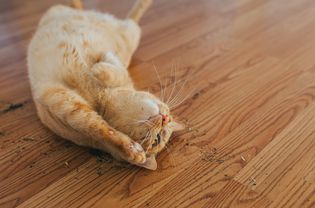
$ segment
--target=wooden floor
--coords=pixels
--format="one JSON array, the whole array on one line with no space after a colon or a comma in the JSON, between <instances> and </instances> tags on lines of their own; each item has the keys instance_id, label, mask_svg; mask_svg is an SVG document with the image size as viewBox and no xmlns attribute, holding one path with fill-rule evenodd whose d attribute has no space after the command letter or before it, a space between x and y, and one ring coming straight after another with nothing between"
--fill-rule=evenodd
<instances>
[{"instance_id":1,"label":"wooden floor","mask_svg":"<svg viewBox=\"0 0 315 208\"><path fill-rule=\"evenodd\" d=\"M141 22L143 37L139 50L135 54L130 71L138 87L159 94L159 83L152 66L152 61L158 66L162 81L167 90L171 89L174 78L171 68L173 63L178 63L176 77L183 80L187 74L190 78L185 87L186 92L194 91L173 113L187 125L186 131L174 135L167 151L162 152L158 159L158 171L150 171L135 167L119 167L108 158L100 161L91 150L71 144L55 135L41 124L36 114L30 91L25 58L27 46L42 14L53 4L66 2L51 0L39 1L1 0L0 7L0 207L184 207L315 207L315 4L313 0L157 0ZM86 0L86 7L111 12L121 17L125 15L134 2L129 0Z\"/></svg>"}]
</instances>

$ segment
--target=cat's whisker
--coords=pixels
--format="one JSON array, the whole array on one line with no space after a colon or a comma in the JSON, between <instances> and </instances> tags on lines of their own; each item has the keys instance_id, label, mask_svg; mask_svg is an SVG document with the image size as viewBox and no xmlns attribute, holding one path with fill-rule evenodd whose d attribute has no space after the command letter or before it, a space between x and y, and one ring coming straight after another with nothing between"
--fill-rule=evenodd
<instances>
[{"instance_id":1,"label":"cat's whisker","mask_svg":"<svg viewBox=\"0 0 315 208\"><path fill-rule=\"evenodd\" d=\"M142 120L130 119L128 119L132 121L130 122L133 124L143 123L143 121Z\"/></svg>"},{"instance_id":2,"label":"cat's whisker","mask_svg":"<svg viewBox=\"0 0 315 208\"><path fill-rule=\"evenodd\" d=\"M162 82L159 74L157 70L156 66L152 61L152 64L158 79L160 84L160 89L161 99L164 103L164 96L165 90L162 84Z\"/></svg>"},{"instance_id":3,"label":"cat's whisker","mask_svg":"<svg viewBox=\"0 0 315 208\"><path fill-rule=\"evenodd\" d=\"M178 99L178 95L179 97L183 91L184 87L188 80L188 75L187 75L185 80L184 80L182 85L181 85L180 89L177 93L168 104L171 105Z\"/></svg>"},{"instance_id":4,"label":"cat's whisker","mask_svg":"<svg viewBox=\"0 0 315 208\"><path fill-rule=\"evenodd\" d=\"M142 140L140 144L142 145L146 140L147 142L147 138L148 139L150 135L150 131L148 131L146 135L143 140Z\"/></svg>"},{"instance_id":5,"label":"cat's whisker","mask_svg":"<svg viewBox=\"0 0 315 208\"><path fill-rule=\"evenodd\" d=\"M134 123L142 123L147 125L151 127L153 127L155 124L151 121L147 119L142 120L130 119L135 121L131 122Z\"/></svg>"},{"instance_id":6,"label":"cat's whisker","mask_svg":"<svg viewBox=\"0 0 315 208\"><path fill-rule=\"evenodd\" d=\"M139 124L140 123L142 125L147 125L149 128L153 128L154 126L154 124L152 123L150 123L146 121L134 121L129 123L134 124Z\"/></svg>"},{"instance_id":7,"label":"cat's whisker","mask_svg":"<svg viewBox=\"0 0 315 208\"><path fill-rule=\"evenodd\" d=\"M154 126L155 125L151 122L152 123L148 122L144 122L143 124L147 125L148 127L153 128Z\"/></svg>"},{"instance_id":8,"label":"cat's whisker","mask_svg":"<svg viewBox=\"0 0 315 208\"><path fill-rule=\"evenodd\" d=\"M148 120L138 120L134 119L134 123L143 123L147 121Z\"/></svg>"},{"instance_id":9,"label":"cat's whisker","mask_svg":"<svg viewBox=\"0 0 315 208\"><path fill-rule=\"evenodd\" d=\"M169 96L166 102L167 103L169 103L170 99L171 99L176 86L177 78L176 76L177 62L175 62L174 67L174 77L173 75L174 82L173 87Z\"/></svg>"},{"instance_id":10,"label":"cat's whisker","mask_svg":"<svg viewBox=\"0 0 315 208\"><path fill-rule=\"evenodd\" d=\"M172 92L166 93L165 94L165 98L167 98L167 100L165 100L165 103L168 103L169 100L172 96L174 89L175 91L174 87L176 86L176 71L177 65L177 61L176 59L173 63L172 61L171 68L171 78L170 76L171 83L168 85L171 86L173 81L173 87L171 91ZM168 86L167 80L166 79L165 90L167 92L170 90L166 90Z\"/></svg>"},{"instance_id":11,"label":"cat's whisker","mask_svg":"<svg viewBox=\"0 0 315 208\"><path fill-rule=\"evenodd\" d=\"M177 106L184 102L191 94L192 93L195 91L196 87L193 87L192 91L191 89L186 95L186 91L181 91L183 92L179 94L176 99L173 99L172 103L169 104L169 108L172 109ZM189 90L188 88L187 90Z\"/></svg>"},{"instance_id":12,"label":"cat's whisker","mask_svg":"<svg viewBox=\"0 0 315 208\"><path fill-rule=\"evenodd\" d=\"M166 102L166 99L170 96L167 94L169 94L167 89L168 87L168 79L165 79L165 83L164 81L162 84L164 87L164 95L163 102ZM172 62L171 69L171 74L173 74L173 64Z\"/></svg>"},{"instance_id":13,"label":"cat's whisker","mask_svg":"<svg viewBox=\"0 0 315 208\"><path fill-rule=\"evenodd\" d=\"M177 97L172 100L173 101L169 103L169 107L170 106L174 105L179 101L185 96L186 96L186 92L187 91L183 90L182 91L178 93Z\"/></svg>"},{"instance_id":14,"label":"cat's whisker","mask_svg":"<svg viewBox=\"0 0 315 208\"><path fill-rule=\"evenodd\" d=\"M183 91L179 93L176 98L173 99L172 102L169 103L169 107L171 107L175 105L177 103L178 103L179 100L181 100L181 98L185 96L185 91Z\"/></svg>"},{"instance_id":15,"label":"cat's whisker","mask_svg":"<svg viewBox=\"0 0 315 208\"><path fill-rule=\"evenodd\" d=\"M153 128L155 124L146 122L144 123L149 126L151 128Z\"/></svg>"},{"instance_id":16,"label":"cat's whisker","mask_svg":"<svg viewBox=\"0 0 315 208\"><path fill-rule=\"evenodd\" d=\"M154 127L153 124L148 123L144 122L142 123L141 124L141 125L145 125L149 127L149 128L153 128Z\"/></svg>"},{"instance_id":17,"label":"cat's whisker","mask_svg":"<svg viewBox=\"0 0 315 208\"><path fill-rule=\"evenodd\" d=\"M168 79L165 79L165 82L163 84L165 91L164 99L166 100L162 101L166 103L166 101L169 96L168 89L167 91L168 85ZM171 65L171 77L172 79L173 69L173 62Z\"/></svg>"},{"instance_id":18,"label":"cat's whisker","mask_svg":"<svg viewBox=\"0 0 315 208\"><path fill-rule=\"evenodd\" d=\"M171 105L170 109L173 109L177 107L187 100L187 99L195 90L195 88L192 88L194 89L190 91L183 99L172 106Z\"/></svg>"},{"instance_id":19,"label":"cat's whisker","mask_svg":"<svg viewBox=\"0 0 315 208\"><path fill-rule=\"evenodd\" d=\"M175 93L175 96L168 102L170 103L174 102L173 101L178 95L182 90L189 79L190 73L188 73L184 78L180 80L176 83L176 88L178 84L182 83L182 85L181 85L179 90L178 91L176 95Z\"/></svg>"},{"instance_id":20,"label":"cat's whisker","mask_svg":"<svg viewBox=\"0 0 315 208\"><path fill-rule=\"evenodd\" d=\"M145 125L146 124L150 124L152 128L154 125L155 127L155 123L147 119L148 120L144 120Z\"/></svg>"},{"instance_id":21,"label":"cat's whisker","mask_svg":"<svg viewBox=\"0 0 315 208\"><path fill-rule=\"evenodd\" d=\"M173 104L178 103L184 91L182 91L184 88L187 82L193 78L191 77L195 77L190 74L192 73L188 73L186 76L185 80L184 80L182 85L181 86L180 90L178 92L172 99L168 104L170 106L175 105ZM182 82L181 80L180 82Z\"/></svg>"}]
</instances>

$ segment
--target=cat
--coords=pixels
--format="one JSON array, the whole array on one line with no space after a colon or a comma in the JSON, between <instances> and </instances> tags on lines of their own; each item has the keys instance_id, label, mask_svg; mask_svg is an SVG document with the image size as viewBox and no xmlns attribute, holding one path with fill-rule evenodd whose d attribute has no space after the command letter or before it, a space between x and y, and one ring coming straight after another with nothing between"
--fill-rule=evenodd
<instances>
[{"instance_id":1,"label":"cat","mask_svg":"<svg viewBox=\"0 0 315 208\"><path fill-rule=\"evenodd\" d=\"M73 6L55 5L43 15L28 47L27 60L29 77L33 99L41 122L58 135L79 145L95 148L109 153L116 159L153 170L157 168L155 157L165 146L174 131L182 130L184 126L174 120L170 114L170 108L158 98L148 92L135 90L127 69L133 54L138 47L141 34L141 30L138 23L144 13L150 5L152 0L138 0L125 19L119 19L109 14L93 11L83 10L81 1L73 0Z\"/></svg>"}]
</instances>

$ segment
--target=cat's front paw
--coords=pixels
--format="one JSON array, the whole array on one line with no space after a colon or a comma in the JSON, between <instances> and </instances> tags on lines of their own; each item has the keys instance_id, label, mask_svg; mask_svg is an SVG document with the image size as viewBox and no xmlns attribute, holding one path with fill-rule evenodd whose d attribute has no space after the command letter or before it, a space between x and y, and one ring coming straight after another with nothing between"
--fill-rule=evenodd
<instances>
[{"instance_id":1,"label":"cat's front paw","mask_svg":"<svg viewBox=\"0 0 315 208\"><path fill-rule=\"evenodd\" d=\"M146 155L141 145L140 144L133 141L132 141L129 143L124 145L123 147L123 151L125 159L129 162L133 164L142 164L146 162Z\"/></svg>"}]
</instances>

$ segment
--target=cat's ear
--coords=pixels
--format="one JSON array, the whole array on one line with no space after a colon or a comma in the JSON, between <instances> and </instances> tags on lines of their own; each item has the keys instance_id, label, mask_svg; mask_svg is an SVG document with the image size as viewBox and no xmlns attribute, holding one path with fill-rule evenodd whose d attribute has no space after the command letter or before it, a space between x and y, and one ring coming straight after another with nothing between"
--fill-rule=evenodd
<instances>
[{"instance_id":1,"label":"cat's ear","mask_svg":"<svg viewBox=\"0 0 315 208\"><path fill-rule=\"evenodd\" d=\"M156 159L154 155L151 155L151 156L147 158L145 163L141 164L137 164L137 166L143 167L150 170L156 170L157 168L157 164Z\"/></svg>"},{"instance_id":2,"label":"cat's ear","mask_svg":"<svg viewBox=\"0 0 315 208\"><path fill-rule=\"evenodd\" d=\"M170 124L171 127L174 132L184 130L185 129L185 125L176 121L172 121Z\"/></svg>"}]
</instances>

